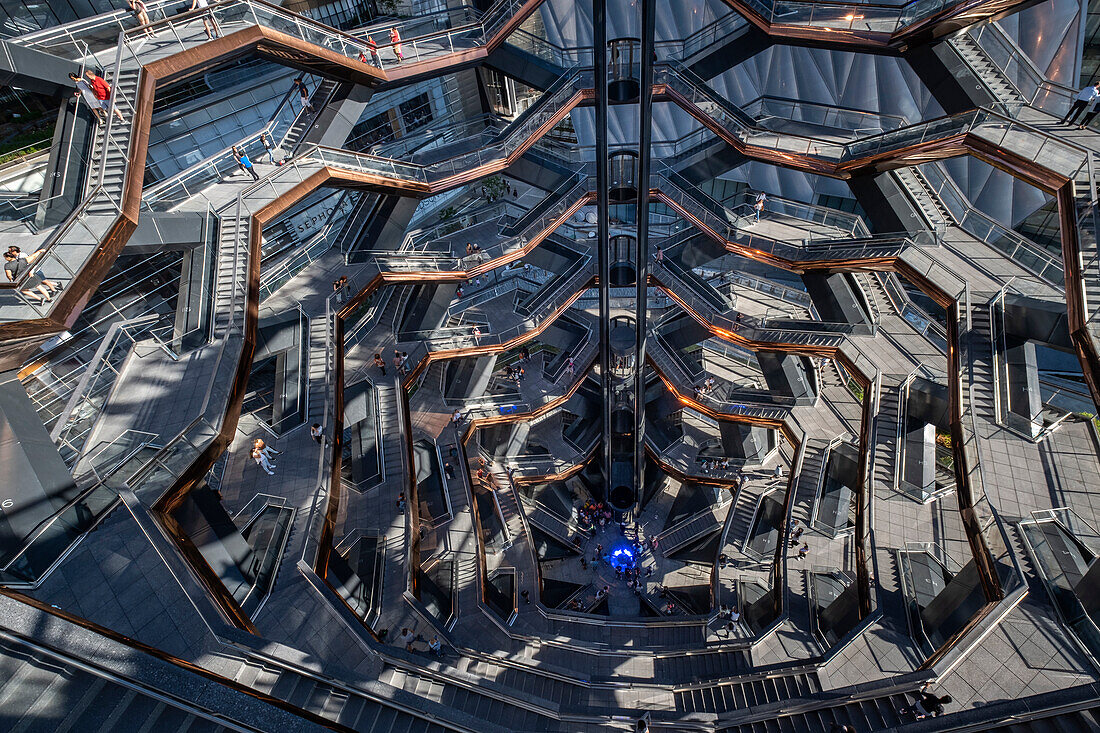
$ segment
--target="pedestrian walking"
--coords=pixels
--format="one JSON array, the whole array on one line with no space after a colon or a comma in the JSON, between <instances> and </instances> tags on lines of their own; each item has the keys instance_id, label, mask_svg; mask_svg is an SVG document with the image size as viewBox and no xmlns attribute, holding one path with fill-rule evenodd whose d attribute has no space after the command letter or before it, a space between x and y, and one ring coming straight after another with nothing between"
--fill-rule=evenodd
<instances>
[{"instance_id":1,"label":"pedestrian walking","mask_svg":"<svg viewBox=\"0 0 1100 733\"><path fill-rule=\"evenodd\" d=\"M803 543L802 547L798 551L797 559L801 560L806 558L808 554L809 550L808 543Z\"/></svg>"},{"instance_id":2,"label":"pedestrian walking","mask_svg":"<svg viewBox=\"0 0 1100 733\"><path fill-rule=\"evenodd\" d=\"M521 591L521 596L525 604L530 604L529 591L525 589L525 590Z\"/></svg>"},{"instance_id":3,"label":"pedestrian walking","mask_svg":"<svg viewBox=\"0 0 1100 733\"><path fill-rule=\"evenodd\" d=\"M774 478L779 479L782 477L782 464L776 464L774 471Z\"/></svg>"},{"instance_id":4,"label":"pedestrian walking","mask_svg":"<svg viewBox=\"0 0 1100 733\"><path fill-rule=\"evenodd\" d=\"M1077 118L1100 94L1100 81L1095 84L1082 88L1077 94L1070 108L1064 117L1060 120L1060 124L1074 124Z\"/></svg>"},{"instance_id":5,"label":"pedestrian walking","mask_svg":"<svg viewBox=\"0 0 1100 733\"><path fill-rule=\"evenodd\" d=\"M1082 130L1088 127L1100 112L1100 95L1099 95L1091 101L1087 113L1077 128Z\"/></svg>"},{"instance_id":6,"label":"pedestrian walking","mask_svg":"<svg viewBox=\"0 0 1100 733\"><path fill-rule=\"evenodd\" d=\"M257 448L255 446L251 452L251 456L256 463L269 475L274 475L274 469L277 466L271 462L267 454Z\"/></svg>"},{"instance_id":7,"label":"pedestrian walking","mask_svg":"<svg viewBox=\"0 0 1100 733\"><path fill-rule=\"evenodd\" d=\"M274 153L275 145L268 133L262 132L259 139L265 149L270 161L273 165L276 164Z\"/></svg>"},{"instance_id":8,"label":"pedestrian walking","mask_svg":"<svg viewBox=\"0 0 1100 733\"><path fill-rule=\"evenodd\" d=\"M929 685L925 685L918 694L918 699L913 705L902 708L899 712L903 714L913 714L918 721L928 717L940 717L945 711L944 706L952 701L951 697L946 695L941 697L927 692Z\"/></svg>"},{"instance_id":9,"label":"pedestrian walking","mask_svg":"<svg viewBox=\"0 0 1100 733\"><path fill-rule=\"evenodd\" d=\"M144 0L127 0L128 6L135 17L139 26L148 26L151 22L147 10L147 6ZM157 34L150 28L146 28L145 33L146 37L153 37Z\"/></svg>"},{"instance_id":10,"label":"pedestrian walking","mask_svg":"<svg viewBox=\"0 0 1100 733\"><path fill-rule=\"evenodd\" d=\"M385 362L382 357L380 353L375 353L373 361L374 365L379 368L383 377L386 376Z\"/></svg>"},{"instance_id":11,"label":"pedestrian walking","mask_svg":"<svg viewBox=\"0 0 1100 733\"><path fill-rule=\"evenodd\" d=\"M456 474L453 467L449 462L444 462L444 470L445 474L448 479L452 480L456 479Z\"/></svg>"},{"instance_id":12,"label":"pedestrian walking","mask_svg":"<svg viewBox=\"0 0 1100 733\"><path fill-rule=\"evenodd\" d=\"M753 205L754 215L754 222L757 223L760 221L767 197L765 193L761 190L757 195Z\"/></svg>"},{"instance_id":13,"label":"pedestrian walking","mask_svg":"<svg viewBox=\"0 0 1100 733\"><path fill-rule=\"evenodd\" d=\"M97 124L103 124L105 120L103 114L103 105L96 95L90 83L86 80L81 78L75 73L69 73L69 78L74 82L76 89L74 96L80 96L96 118Z\"/></svg>"},{"instance_id":14,"label":"pedestrian walking","mask_svg":"<svg viewBox=\"0 0 1100 733\"><path fill-rule=\"evenodd\" d=\"M407 501L404 492L400 492L396 504L399 511L404 512L407 506Z\"/></svg>"},{"instance_id":15,"label":"pedestrian walking","mask_svg":"<svg viewBox=\"0 0 1100 733\"><path fill-rule=\"evenodd\" d=\"M655 264L659 267L663 265L664 255L662 247L658 247L655 257Z\"/></svg>"},{"instance_id":16,"label":"pedestrian walking","mask_svg":"<svg viewBox=\"0 0 1100 733\"><path fill-rule=\"evenodd\" d=\"M392 364L398 377L402 376L402 371L401 369L402 361L400 352L395 350L394 355L392 360Z\"/></svg>"},{"instance_id":17,"label":"pedestrian walking","mask_svg":"<svg viewBox=\"0 0 1100 733\"><path fill-rule=\"evenodd\" d=\"M428 648L433 655L437 657L442 658L444 654L441 641L439 640L437 636L433 635L428 643Z\"/></svg>"},{"instance_id":18,"label":"pedestrian walking","mask_svg":"<svg viewBox=\"0 0 1100 733\"><path fill-rule=\"evenodd\" d=\"M239 167L244 171L251 175L254 181L259 181L259 176L255 171L252 162L244 151L236 146L233 146L233 155Z\"/></svg>"},{"instance_id":19,"label":"pedestrian walking","mask_svg":"<svg viewBox=\"0 0 1100 733\"><path fill-rule=\"evenodd\" d=\"M310 429L310 434L312 438L316 443L320 444L324 443L323 429L320 423L314 423Z\"/></svg>"},{"instance_id":20,"label":"pedestrian walking","mask_svg":"<svg viewBox=\"0 0 1100 733\"><path fill-rule=\"evenodd\" d=\"M314 113L315 111L310 99L310 93L308 87L303 80L302 77L297 77L294 81L292 87L297 89L299 93L301 103L304 111Z\"/></svg>"},{"instance_id":21,"label":"pedestrian walking","mask_svg":"<svg viewBox=\"0 0 1100 733\"><path fill-rule=\"evenodd\" d=\"M400 643L404 644L406 651L413 652L413 644L416 640L416 635L407 627L402 629L401 633L398 638Z\"/></svg>"},{"instance_id":22,"label":"pedestrian walking","mask_svg":"<svg viewBox=\"0 0 1100 733\"><path fill-rule=\"evenodd\" d=\"M407 352L401 352L400 363L400 368L402 375L408 375L408 366L409 356Z\"/></svg>"},{"instance_id":23,"label":"pedestrian walking","mask_svg":"<svg viewBox=\"0 0 1100 733\"><path fill-rule=\"evenodd\" d=\"M202 16L202 20L208 40L216 39L219 35L216 23L211 12L208 10ZM193 11L198 9L209 9L209 0L193 0L189 10Z\"/></svg>"},{"instance_id":24,"label":"pedestrian walking","mask_svg":"<svg viewBox=\"0 0 1100 733\"><path fill-rule=\"evenodd\" d=\"M403 62L403 58L401 38L398 29L392 26L389 32L393 51L399 63Z\"/></svg>"},{"instance_id":25,"label":"pedestrian walking","mask_svg":"<svg viewBox=\"0 0 1100 733\"><path fill-rule=\"evenodd\" d=\"M112 96L112 88L108 82L101 76L97 74L89 68L85 73L85 77L91 86L97 98L100 102L101 108L105 114L113 112L120 122L125 121L121 112L113 103Z\"/></svg>"},{"instance_id":26,"label":"pedestrian walking","mask_svg":"<svg viewBox=\"0 0 1100 733\"><path fill-rule=\"evenodd\" d=\"M366 41L373 65L380 68L382 67L381 61L377 50L378 48L377 44L374 40L371 35L367 34Z\"/></svg>"}]
</instances>

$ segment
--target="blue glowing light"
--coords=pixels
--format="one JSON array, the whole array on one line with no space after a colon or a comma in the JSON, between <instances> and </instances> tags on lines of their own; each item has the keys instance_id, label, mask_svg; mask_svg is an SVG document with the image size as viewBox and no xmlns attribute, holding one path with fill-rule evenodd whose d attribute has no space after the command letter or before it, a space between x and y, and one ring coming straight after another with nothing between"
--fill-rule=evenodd
<instances>
[{"instance_id":1,"label":"blue glowing light","mask_svg":"<svg viewBox=\"0 0 1100 733\"><path fill-rule=\"evenodd\" d=\"M633 569L636 565L636 559L634 549L628 545L613 548L609 556L609 562L612 567L621 570L626 570Z\"/></svg>"}]
</instances>

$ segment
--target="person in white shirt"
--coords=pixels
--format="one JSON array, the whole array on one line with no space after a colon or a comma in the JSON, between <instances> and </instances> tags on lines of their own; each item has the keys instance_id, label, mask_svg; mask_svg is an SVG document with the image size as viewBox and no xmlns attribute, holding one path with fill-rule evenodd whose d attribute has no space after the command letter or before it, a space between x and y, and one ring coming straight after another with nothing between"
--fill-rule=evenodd
<instances>
[{"instance_id":1,"label":"person in white shirt","mask_svg":"<svg viewBox=\"0 0 1100 733\"><path fill-rule=\"evenodd\" d=\"M1069 110L1066 114L1060 121L1061 124L1074 124L1077 118L1100 94L1100 81L1094 85L1085 87L1078 93Z\"/></svg>"},{"instance_id":2,"label":"person in white shirt","mask_svg":"<svg viewBox=\"0 0 1100 733\"><path fill-rule=\"evenodd\" d=\"M202 20L208 41L219 37L219 31L215 20L212 13L203 13ZM204 9L208 9L210 4L209 0L193 0L189 10Z\"/></svg>"}]
</instances>

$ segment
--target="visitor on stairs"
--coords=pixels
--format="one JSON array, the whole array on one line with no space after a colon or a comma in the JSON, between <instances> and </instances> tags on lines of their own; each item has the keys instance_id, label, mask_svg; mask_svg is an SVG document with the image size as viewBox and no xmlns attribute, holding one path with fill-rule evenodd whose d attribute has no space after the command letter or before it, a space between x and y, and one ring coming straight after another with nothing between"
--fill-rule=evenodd
<instances>
[{"instance_id":1,"label":"visitor on stairs","mask_svg":"<svg viewBox=\"0 0 1100 733\"><path fill-rule=\"evenodd\" d=\"M103 112L103 105L96 95L90 83L86 80L80 78L76 73L69 73L69 78L74 81L76 88L75 96L80 96L92 112L96 119L97 124L102 124L105 122Z\"/></svg>"},{"instance_id":2,"label":"visitor on stairs","mask_svg":"<svg viewBox=\"0 0 1100 733\"><path fill-rule=\"evenodd\" d=\"M89 69L85 73L85 77L88 81L101 105L102 110L106 113L113 112L120 122L125 121L121 112L113 103L112 96L112 88L105 79Z\"/></svg>"}]
</instances>

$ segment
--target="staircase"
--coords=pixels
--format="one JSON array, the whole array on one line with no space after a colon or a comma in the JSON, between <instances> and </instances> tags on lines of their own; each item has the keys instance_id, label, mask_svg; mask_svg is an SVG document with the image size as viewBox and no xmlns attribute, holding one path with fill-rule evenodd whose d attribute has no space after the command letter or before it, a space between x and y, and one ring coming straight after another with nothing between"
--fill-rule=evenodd
<instances>
[{"instance_id":1,"label":"staircase","mask_svg":"<svg viewBox=\"0 0 1100 733\"><path fill-rule=\"evenodd\" d=\"M309 100L315 112L311 113L303 107L297 116L293 124L287 132L279 145L288 156L292 155L296 150L303 136L317 119L324 108L330 101L342 82L329 78L323 78L315 89Z\"/></svg>"},{"instance_id":2,"label":"staircase","mask_svg":"<svg viewBox=\"0 0 1100 733\"><path fill-rule=\"evenodd\" d=\"M729 491L723 491L721 500L717 503L679 523L658 535L660 549L663 555L667 557L705 533L723 525L731 502Z\"/></svg>"},{"instance_id":3,"label":"staircase","mask_svg":"<svg viewBox=\"0 0 1100 733\"><path fill-rule=\"evenodd\" d=\"M912 716L901 716L898 711L911 704L910 697L899 693L862 699L833 706L826 705L801 712L784 713L780 710L771 717L764 713L755 716L753 721L717 728L722 733L803 733L807 731L828 731L835 725L851 725L857 731L876 731L890 729L913 721Z\"/></svg>"},{"instance_id":4,"label":"staircase","mask_svg":"<svg viewBox=\"0 0 1100 733\"><path fill-rule=\"evenodd\" d=\"M902 384L898 383L887 386L884 382L880 397L875 436L875 452L874 485L889 488L894 488L896 466L900 458L900 446L898 440L898 424Z\"/></svg>"},{"instance_id":5,"label":"staircase","mask_svg":"<svg viewBox=\"0 0 1100 733\"><path fill-rule=\"evenodd\" d=\"M997 100L1011 109L1017 109L1027 104L1020 92L1001 70L988 56L980 44L965 31L950 38L948 43L971 69Z\"/></svg>"},{"instance_id":6,"label":"staircase","mask_svg":"<svg viewBox=\"0 0 1100 733\"><path fill-rule=\"evenodd\" d=\"M808 697L821 692L821 686L816 671L796 674L773 676L719 685L696 686L675 691L676 710L700 713L719 713Z\"/></svg>"},{"instance_id":7,"label":"staircase","mask_svg":"<svg viewBox=\"0 0 1100 733\"><path fill-rule=\"evenodd\" d=\"M486 691L480 691L472 684L468 687L434 677L424 670L415 672L387 665L379 677L380 681L424 699L439 703L484 722L480 730L485 733L511 731L555 731L574 730L571 725L562 725L545 714L534 710L529 702L522 705L492 696ZM360 728L374 732L373 728Z\"/></svg>"},{"instance_id":8,"label":"staircase","mask_svg":"<svg viewBox=\"0 0 1100 733\"><path fill-rule=\"evenodd\" d=\"M943 205L926 178L914 167L906 167L891 171L891 175L909 195L912 202L927 225L928 229L934 230L943 228L952 223L952 218L948 209Z\"/></svg>"},{"instance_id":9,"label":"staircase","mask_svg":"<svg viewBox=\"0 0 1100 733\"><path fill-rule=\"evenodd\" d=\"M451 729L444 726L388 706L375 700L343 688L339 688L317 679L297 674L291 671L251 661L242 666L234 678L237 682L352 729L374 733L445 733Z\"/></svg>"},{"instance_id":10,"label":"staircase","mask_svg":"<svg viewBox=\"0 0 1100 733\"><path fill-rule=\"evenodd\" d=\"M90 169L89 186L96 184L95 174L102 159L106 156L104 169L103 190L108 196L100 195L93 200L88 209L88 215L116 216L119 212L113 202L120 200L129 163L129 155L133 110L132 103L136 98L140 68L136 65L125 65L114 71L117 75L112 81L117 108L122 112L125 121L121 122L111 113L110 135L108 140L106 124L98 126L94 139ZM141 175L136 170L133 175Z\"/></svg>"},{"instance_id":11,"label":"staircase","mask_svg":"<svg viewBox=\"0 0 1100 733\"><path fill-rule=\"evenodd\" d=\"M325 427L326 381L330 360L329 344L330 322L327 314L313 316L309 319L308 342L308 389L306 423L310 425L318 423Z\"/></svg>"}]
</instances>

